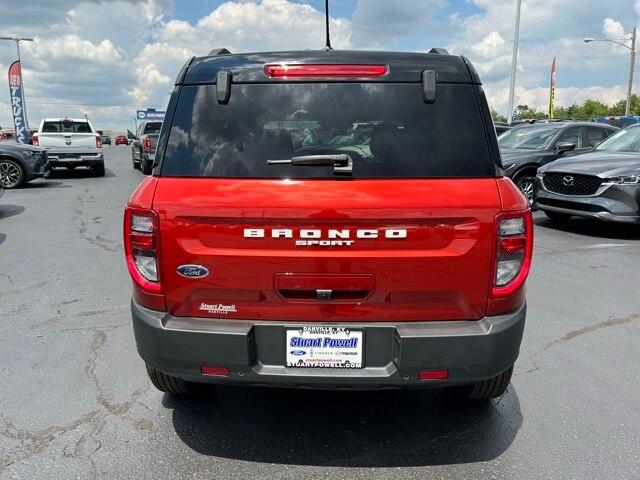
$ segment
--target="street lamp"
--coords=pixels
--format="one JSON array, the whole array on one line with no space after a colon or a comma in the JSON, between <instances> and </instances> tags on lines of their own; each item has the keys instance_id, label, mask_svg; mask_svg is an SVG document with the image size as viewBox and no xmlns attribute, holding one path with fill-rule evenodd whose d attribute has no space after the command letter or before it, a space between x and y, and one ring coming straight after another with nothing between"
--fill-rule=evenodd
<instances>
[{"instance_id":1,"label":"street lamp","mask_svg":"<svg viewBox=\"0 0 640 480\"><path fill-rule=\"evenodd\" d=\"M508 107L508 116L507 121L509 125L511 124L513 117L515 90L517 66L517 62L519 39L520 20L521 12L521 0L517 0L514 40L513 46L512 59L511 74Z\"/></svg>"},{"instance_id":2,"label":"street lamp","mask_svg":"<svg viewBox=\"0 0 640 480\"><path fill-rule=\"evenodd\" d=\"M630 50L630 63L627 94L625 113L626 117L630 115L631 99L633 83L634 71L635 67L636 47L637 28L634 26L631 36L631 47L625 43L612 39L607 38L599 39L595 39L590 37L584 38L584 43L599 42L610 42L624 47Z\"/></svg>"},{"instance_id":3,"label":"street lamp","mask_svg":"<svg viewBox=\"0 0 640 480\"><path fill-rule=\"evenodd\" d=\"M0 40L14 41L16 42L17 52L18 61L20 61L20 65L22 69L22 66L20 52L20 41L27 41L31 42L35 39L26 37L14 37L4 36L0 38ZM24 78L22 78L22 103L24 115L28 122L28 117L26 108L26 104L24 98ZM28 125L26 125L27 129L28 131Z\"/></svg>"}]
</instances>

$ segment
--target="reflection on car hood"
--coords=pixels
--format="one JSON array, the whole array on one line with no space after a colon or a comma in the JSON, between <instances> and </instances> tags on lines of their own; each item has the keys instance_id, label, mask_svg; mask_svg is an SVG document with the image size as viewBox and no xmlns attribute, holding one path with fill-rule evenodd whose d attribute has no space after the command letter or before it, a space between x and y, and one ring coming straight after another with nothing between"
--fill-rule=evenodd
<instances>
[{"instance_id":1,"label":"reflection on car hood","mask_svg":"<svg viewBox=\"0 0 640 480\"><path fill-rule=\"evenodd\" d=\"M604 178L623 175L629 175L640 174L640 153L596 151L574 156L564 159L558 160L540 169L543 172L563 172L592 175L596 175Z\"/></svg>"},{"instance_id":2,"label":"reflection on car hood","mask_svg":"<svg viewBox=\"0 0 640 480\"><path fill-rule=\"evenodd\" d=\"M509 149L500 149L501 157L503 165L507 168L511 164L520 165L531 162L537 162L545 152L544 150Z\"/></svg>"},{"instance_id":3,"label":"reflection on car hood","mask_svg":"<svg viewBox=\"0 0 640 480\"><path fill-rule=\"evenodd\" d=\"M13 152L18 153L22 151L29 151L44 152L46 149L26 144L10 143L4 142L0 142L0 152L4 151L9 152Z\"/></svg>"}]
</instances>

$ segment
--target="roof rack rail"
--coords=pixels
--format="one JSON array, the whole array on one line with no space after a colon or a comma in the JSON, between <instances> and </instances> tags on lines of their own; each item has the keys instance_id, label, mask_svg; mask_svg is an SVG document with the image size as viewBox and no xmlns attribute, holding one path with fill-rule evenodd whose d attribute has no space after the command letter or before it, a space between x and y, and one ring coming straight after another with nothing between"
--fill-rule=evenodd
<instances>
[{"instance_id":1,"label":"roof rack rail","mask_svg":"<svg viewBox=\"0 0 640 480\"><path fill-rule=\"evenodd\" d=\"M449 55L449 53L445 48L433 47L435 48L431 48L428 52L429 54L448 55Z\"/></svg>"},{"instance_id":2,"label":"roof rack rail","mask_svg":"<svg viewBox=\"0 0 640 480\"><path fill-rule=\"evenodd\" d=\"M210 51L208 55L210 56L214 56L231 54L231 53L228 49L224 48L214 48L214 49Z\"/></svg>"}]
</instances>

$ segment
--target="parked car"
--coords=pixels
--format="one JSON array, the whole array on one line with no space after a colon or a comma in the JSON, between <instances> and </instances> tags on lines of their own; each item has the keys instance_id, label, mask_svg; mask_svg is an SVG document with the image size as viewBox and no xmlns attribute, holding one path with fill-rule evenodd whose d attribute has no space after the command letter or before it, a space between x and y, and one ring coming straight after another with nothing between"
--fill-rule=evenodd
<instances>
[{"instance_id":1,"label":"parked car","mask_svg":"<svg viewBox=\"0 0 640 480\"><path fill-rule=\"evenodd\" d=\"M595 118L595 122L604 123L620 128L624 128L628 126L640 123L640 116L601 116Z\"/></svg>"},{"instance_id":2,"label":"parked car","mask_svg":"<svg viewBox=\"0 0 640 480\"><path fill-rule=\"evenodd\" d=\"M109 136L105 135L101 135L102 143L104 145L111 145L111 139Z\"/></svg>"},{"instance_id":3,"label":"parked car","mask_svg":"<svg viewBox=\"0 0 640 480\"><path fill-rule=\"evenodd\" d=\"M72 170L78 167L88 167L94 176L103 177L105 173L104 159L102 152L102 143L101 136L95 132L89 120L82 118L77 119L61 118L45 118L41 121L38 131L32 136L32 143L46 149L48 156L48 167L52 169L60 167Z\"/></svg>"},{"instance_id":4,"label":"parked car","mask_svg":"<svg viewBox=\"0 0 640 480\"><path fill-rule=\"evenodd\" d=\"M157 166L130 198L124 217L126 263L133 281L132 317L137 346L153 383L159 390L176 394L187 392L191 382L326 388L457 387L472 399L489 399L503 394L509 382L522 338L526 311L524 287L532 257L532 215L526 200L510 180L503 177L490 112L475 69L464 57L450 56L439 49L427 54L324 50L198 57L187 63L176 81L158 147ZM370 157L343 153L345 145L318 154L315 146L295 146L286 124L292 117L316 125L317 138L333 137L353 129L353 122L371 123Z\"/></svg>"},{"instance_id":5,"label":"parked car","mask_svg":"<svg viewBox=\"0 0 640 480\"><path fill-rule=\"evenodd\" d=\"M127 137L124 135L117 135L115 139L115 145L128 145L129 142L128 141Z\"/></svg>"},{"instance_id":6,"label":"parked car","mask_svg":"<svg viewBox=\"0 0 640 480\"><path fill-rule=\"evenodd\" d=\"M136 133L136 137L132 140L132 161L134 169L141 169L144 174L150 174L154 165L157 140L163 123L159 121L145 121L140 124Z\"/></svg>"},{"instance_id":7,"label":"parked car","mask_svg":"<svg viewBox=\"0 0 640 480\"><path fill-rule=\"evenodd\" d=\"M640 124L636 124L618 132L599 145L591 152L560 160L539 169L534 190L534 205L555 221L567 221L572 215L626 223L640 223Z\"/></svg>"},{"instance_id":8,"label":"parked car","mask_svg":"<svg viewBox=\"0 0 640 480\"><path fill-rule=\"evenodd\" d=\"M572 155L588 151L620 129L609 125L592 122L547 122L545 123L523 124L513 128L500 136L498 140L505 174L512 179L519 189L527 198L531 202L533 198L533 185L537 169L566 155Z\"/></svg>"},{"instance_id":9,"label":"parked car","mask_svg":"<svg viewBox=\"0 0 640 480\"><path fill-rule=\"evenodd\" d=\"M47 167L47 153L45 149L29 145L4 142L0 144L0 173L2 176L2 181L4 189L12 189L17 188L32 180L43 176Z\"/></svg>"},{"instance_id":10,"label":"parked car","mask_svg":"<svg viewBox=\"0 0 640 480\"><path fill-rule=\"evenodd\" d=\"M508 124L502 123L494 123L495 131L498 136L511 129L511 128Z\"/></svg>"}]
</instances>

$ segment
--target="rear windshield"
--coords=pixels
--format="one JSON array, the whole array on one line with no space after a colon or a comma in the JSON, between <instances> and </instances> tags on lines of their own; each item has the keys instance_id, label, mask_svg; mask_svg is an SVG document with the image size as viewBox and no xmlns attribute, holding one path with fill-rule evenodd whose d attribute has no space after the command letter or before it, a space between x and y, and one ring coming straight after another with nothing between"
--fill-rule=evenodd
<instances>
[{"instance_id":1,"label":"rear windshield","mask_svg":"<svg viewBox=\"0 0 640 480\"><path fill-rule=\"evenodd\" d=\"M145 125L143 133L144 134L159 134L160 130L161 130L162 122L151 122L146 124Z\"/></svg>"},{"instance_id":2,"label":"rear windshield","mask_svg":"<svg viewBox=\"0 0 640 480\"><path fill-rule=\"evenodd\" d=\"M277 84L234 84L228 105L218 105L215 85L189 86L182 87L176 108L162 165L162 174L170 176L242 177L273 178L334 178L333 168L328 166L306 166L266 163L270 159L277 160L306 155L347 154L353 159L353 176L358 178L403 177L485 177L493 174L484 126L473 85L438 84L436 103L428 105L423 101L420 84L366 83L281 83Z\"/></svg>"},{"instance_id":3,"label":"rear windshield","mask_svg":"<svg viewBox=\"0 0 640 480\"><path fill-rule=\"evenodd\" d=\"M70 120L68 121L62 120L64 121L45 121L42 128L42 133L92 133L91 128L88 122L75 122Z\"/></svg>"}]
</instances>

